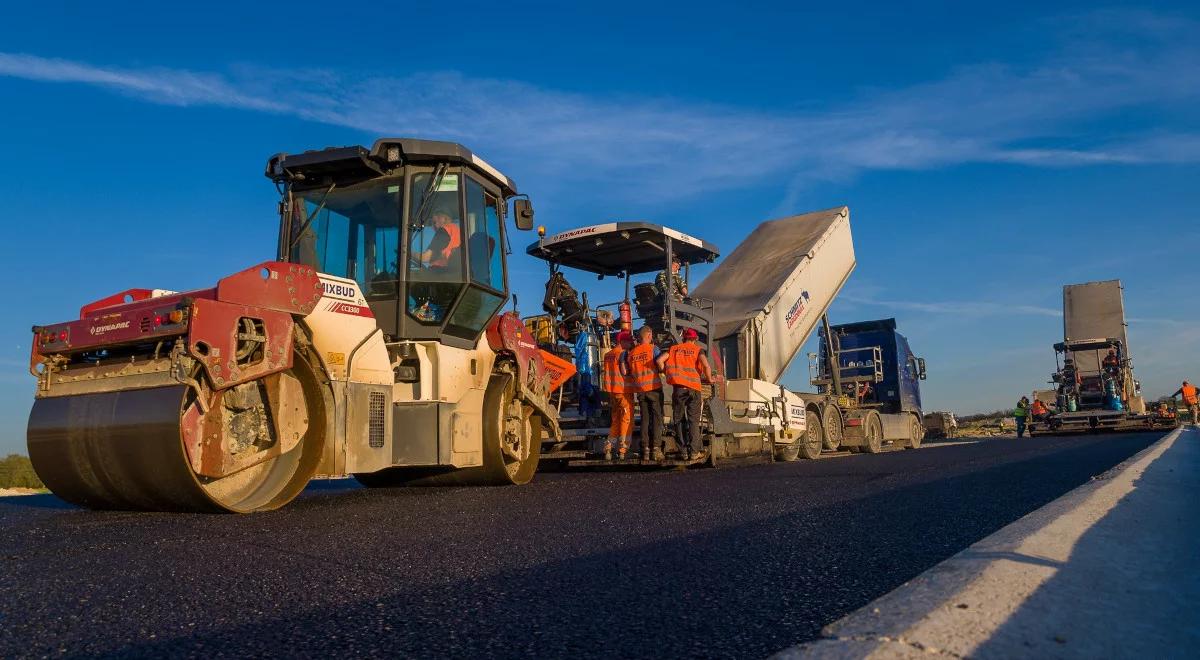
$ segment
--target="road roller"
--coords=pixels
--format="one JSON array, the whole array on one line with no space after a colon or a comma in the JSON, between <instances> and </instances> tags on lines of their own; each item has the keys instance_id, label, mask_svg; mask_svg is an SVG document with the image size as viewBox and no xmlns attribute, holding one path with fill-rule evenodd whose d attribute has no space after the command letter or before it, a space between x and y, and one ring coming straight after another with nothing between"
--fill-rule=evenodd
<instances>
[{"instance_id":1,"label":"road roller","mask_svg":"<svg viewBox=\"0 0 1200 660\"><path fill-rule=\"evenodd\" d=\"M278 249L274 259L219 279L213 288L182 292L132 288L82 306L77 320L34 327L30 371L38 380L27 432L29 455L39 476L51 491L68 502L95 509L246 513L277 508L294 499L314 477L351 475L365 486L525 484L534 476L543 440L561 435L551 392L573 374L573 366L539 349L508 302L506 217L521 231L533 227L533 206L509 178L463 146L448 142L401 138L270 157L265 172L280 193Z\"/></svg>"}]
</instances>

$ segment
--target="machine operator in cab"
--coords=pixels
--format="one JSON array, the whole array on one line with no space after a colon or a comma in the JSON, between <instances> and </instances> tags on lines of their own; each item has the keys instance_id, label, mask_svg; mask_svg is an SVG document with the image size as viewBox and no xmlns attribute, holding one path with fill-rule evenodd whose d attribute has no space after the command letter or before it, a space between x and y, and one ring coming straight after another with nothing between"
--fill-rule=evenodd
<instances>
[{"instance_id":1,"label":"machine operator in cab","mask_svg":"<svg viewBox=\"0 0 1200 660\"><path fill-rule=\"evenodd\" d=\"M683 456L687 460L706 458L702 443L700 423L702 416L702 384L713 379L704 347L699 344L697 331L687 327L682 333L683 341L674 345L657 359L658 366L664 371L668 383L673 385L672 408L676 426L681 432L677 435ZM686 440L682 432L684 425L680 423L682 417L686 417Z\"/></svg>"},{"instance_id":2,"label":"machine operator in cab","mask_svg":"<svg viewBox=\"0 0 1200 660\"><path fill-rule=\"evenodd\" d=\"M616 334L617 345L604 355L601 385L601 389L609 395L611 418L610 431L603 448L604 460L612 460L614 444L617 448L617 460L625 459L632 435L633 415L633 407L636 393L621 364L625 361L625 353L634 348L633 334L625 329Z\"/></svg>"},{"instance_id":3,"label":"machine operator in cab","mask_svg":"<svg viewBox=\"0 0 1200 660\"><path fill-rule=\"evenodd\" d=\"M1110 348L1107 353L1102 362L1102 366L1104 370L1110 377L1115 378L1119 375L1120 367L1120 362L1115 349Z\"/></svg>"},{"instance_id":4,"label":"machine operator in cab","mask_svg":"<svg viewBox=\"0 0 1200 660\"><path fill-rule=\"evenodd\" d=\"M662 382L657 361L661 354L661 349L655 345L653 329L644 325L638 332L638 344L626 353L625 367L628 380L637 395L641 416L641 457L643 462L664 460L662 433L663 423L663 401Z\"/></svg>"},{"instance_id":5,"label":"machine operator in cab","mask_svg":"<svg viewBox=\"0 0 1200 660\"><path fill-rule=\"evenodd\" d=\"M434 269L444 269L448 267L462 244L461 229L458 223L451 218L448 214L439 212L432 215L430 219L434 230L434 234L427 249L420 254L421 263L425 264Z\"/></svg>"},{"instance_id":6,"label":"machine operator in cab","mask_svg":"<svg viewBox=\"0 0 1200 660\"><path fill-rule=\"evenodd\" d=\"M687 286L680 274L682 259L678 256L673 256L669 270L664 270L658 273L655 280L655 289L664 301L668 296L677 302L684 302L688 294Z\"/></svg>"}]
</instances>

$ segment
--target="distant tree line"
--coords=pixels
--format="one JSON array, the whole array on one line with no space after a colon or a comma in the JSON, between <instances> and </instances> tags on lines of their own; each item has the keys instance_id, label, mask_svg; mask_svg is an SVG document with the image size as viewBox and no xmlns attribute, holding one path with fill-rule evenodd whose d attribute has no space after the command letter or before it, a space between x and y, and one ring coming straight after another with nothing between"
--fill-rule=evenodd
<instances>
[{"instance_id":1,"label":"distant tree line","mask_svg":"<svg viewBox=\"0 0 1200 660\"><path fill-rule=\"evenodd\" d=\"M956 419L961 423L980 421L987 420L992 420L1012 416L1012 409L1004 409L986 413L979 413L957 417Z\"/></svg>"},{"instance_id":2,"label":"distant tree line","mask_svg":"<svg viewBox=\"0 0 1200 660\"><path fill-rule=\"evenodd\" d=\"M44 488L32 466L29 458L16 454L11 454L0 460L0 488Z\"/></svg>"}]
</instances>

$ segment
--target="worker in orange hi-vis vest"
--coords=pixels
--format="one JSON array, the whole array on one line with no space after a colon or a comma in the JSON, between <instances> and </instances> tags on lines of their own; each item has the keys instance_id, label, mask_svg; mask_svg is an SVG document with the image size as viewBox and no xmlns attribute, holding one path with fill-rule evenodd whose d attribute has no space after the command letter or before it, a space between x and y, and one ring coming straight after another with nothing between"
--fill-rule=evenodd
<instances>
[{"instance_id":1,"label":"worker in orange hi-vis vest","mask_svg":"<svg viewBox=\"0 0 1200 660\"><path fill-rule=\"evenodd\" d=\"M636 395L622 367L625 352L631 350L634 345L632 332L622 330L617 335L617 346L607 352L603 357L601 389L609 395L611 422L609 434L604 446L604 460L612 460L612 450L616 444L618 460L625 460L632 436L634 399Z\"/></svg>"},{"instance_id":2,"label":"worker in orange hi-vis vest","mask_svg":"<svg viewBox=\"0 0 1200 660\"><path fill-rule=\"evenodd\" d=\"M704 347L699 344L697 332L688 327L682 332L683 341L671 347L668 353L661 355L658 361L666 376L667 382L673 386L672 405L673 417L677 427L681 432L677 435L681 452L686 460L705 459L705 454L702 443L700 424L703 404L702 383L712 381L712 374ZM680 422L686 416L686 442L682 432L683 426Z\"/></svg>"},{"instance_id":3,"label":"worker in orange hi-vis vest","mask_svg":"<svg viewBox=\"0 0 1200 660\"><path fill-rule=\"evenodd\" d=\"M638 345L625 353L626 358L624 362L626 378L637 396L641 415L641 458L644 462L664 460L662 446L663 406L662 384L657 363L661 350L654 343L653 330L645 326L639 330Z\"/></svg>"},{"instance_id":4,"label":"worker in orange hi-vis vest","mask_svg":"<svg viewBox=\"0 0 1200 660\"><path fill-rule=\"evenodd\" d=\"M1173 394L1172 397L1181 396L1185 406L1187 406L1192 416L1192 424L1200 424L1200 417L1197 416L1200 414L1200 396L1196 387L1185 380L1182 383L1182 387Z\"/></svg>"}]
</instances>

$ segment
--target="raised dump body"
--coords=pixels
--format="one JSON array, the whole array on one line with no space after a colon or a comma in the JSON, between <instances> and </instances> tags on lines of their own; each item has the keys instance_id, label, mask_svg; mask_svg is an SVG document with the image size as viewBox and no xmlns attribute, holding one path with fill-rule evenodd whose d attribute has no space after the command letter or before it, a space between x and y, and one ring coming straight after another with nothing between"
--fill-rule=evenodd
<instances>
[{"instance_id":1,"label":"raised dump body","mask_svg":"<svg viewBox=\"0 0 1200 660\"><path fill-rule=\"evenodd\" d=\"M856 265L847 206L843 206L762 223L694 289L692 296L712 301L717 319L714 334L727 379L750 378L777 383L843 286Z\"/></svg>"}]
</instances>

